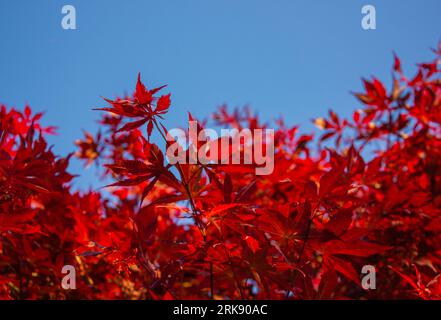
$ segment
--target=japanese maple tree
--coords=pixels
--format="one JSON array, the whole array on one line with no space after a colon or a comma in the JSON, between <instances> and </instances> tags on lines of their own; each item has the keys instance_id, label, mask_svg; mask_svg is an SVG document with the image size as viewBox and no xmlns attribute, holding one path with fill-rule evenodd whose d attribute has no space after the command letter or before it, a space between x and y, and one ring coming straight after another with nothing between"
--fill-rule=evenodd
<instances>
[{"instance_id":1,"label":"japanese maple tree","mask_svg":"<svg viewBox=\"0 0 441 320\"><path fill-rule=\"evenodd\" d=\"M65 157L57 156L47 144L45 137L55 132L55 128L40 125L41 114L33 114L29 106L22 111L1 105L0 113L0 298L5 299L412 299L441 299L441 45L433 61L419 64L415 77L405 76L398 56L394 60L392 84L390 90L377 78L363 80L365 91L355 94L362 106L347 119L342 118L334 111L313 121L322 132L317 138L312 134L301 134L297 126L290 126L281 119L271 125L263 123L247 108L230 111L224 106L213 113L212 123L217 126L240 129L275 128L274 171L267 175L255 175L254 164L168 163L166 155L168 130L161 121L173 108L170 94L162 94L164 87L148 89L138 77L134 94L123 98L105 99L106 106L99 109L101 130L96 135L86 132L83 138L76 141L77 151ZM68 166L71 157L82 159L85 165L97 165L101 170L101 178L114 180L105 190L73 191ZM361 270L364 265L376 266L376 290L364 290L361 284ZM75 265L77 281L76 290L64 290L61 285L63 265ZM202 148L189 138L190 147L184 151L187 158L190 148ZM202 130L209 122L200 120L198 130ZM159 137L155 145L151 135Z\"/></svg>"}]
</instances>

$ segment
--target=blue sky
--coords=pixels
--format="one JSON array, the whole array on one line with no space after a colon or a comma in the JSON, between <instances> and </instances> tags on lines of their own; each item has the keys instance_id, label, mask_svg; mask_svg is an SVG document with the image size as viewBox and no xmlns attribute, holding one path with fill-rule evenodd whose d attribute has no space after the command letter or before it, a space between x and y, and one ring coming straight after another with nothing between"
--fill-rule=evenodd
<instances>
[{"instance_id":1,"label":"blue sky","mask_svg":"<svg viewBox=\"0 0 441 320\"><path fill-rule=\"evenodd\" d=\"M415 63L432 58L429 48L435 46L441 37L441 0L390 0L386 1L336 0L295 1L291 0L188 0L148 1L74 0L56 1L0 0L0 103L21 108L28 102L35 111L47 111L44 123L59 126L58 135L49 139L58 153L65 155L74 148L73 141L82 135L82 128L94 132L98 129L96 122L98 115L92 108L103 104L99 96L114 97L133 90L139 70L148 87L167 84L172 96L172 107L165 123L170 127L182 126L188 110L202 119L223 102L235 107L249 103L266 121L283 114L288 124L300 124L305 132L312 130L310 119L324 114L330 107L345 115L359 106L349 92L361 89L360 78L375 75L389 84L393 50L401 57L405 71L413 72ZM361 7L367 4L375 5L377 13L377 30L366 31L361 28ZM62 18L61 7L66 4L72 4L77 10L77 30L63 30L60 23ZM77 183L84 185L97 185L93 170L84 173L79 163L73 162L71 170L82 175Z\"/></svg>"}]
</instances>

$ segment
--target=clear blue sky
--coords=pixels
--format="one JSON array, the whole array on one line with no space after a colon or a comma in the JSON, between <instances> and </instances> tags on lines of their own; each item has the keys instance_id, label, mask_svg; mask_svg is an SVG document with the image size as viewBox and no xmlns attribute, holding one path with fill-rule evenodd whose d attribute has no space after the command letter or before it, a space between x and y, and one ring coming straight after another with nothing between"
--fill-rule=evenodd
<instances>
[{"instance_id":1,"label":"clear blue sky","mask_svg":"<svg viewBox=\"0 0 441 320\"><path fill-rule=\"evenodd\" d=\"M216 106L225 102L232 106L249 104L266 120L283 114L288 124L300 124L305 132L311 129L310 118L323 115L330 107L345 115L359 105L349 92L361 89L360 77L375 75L389 84L393 50L398 53L407 71L414 70L414 63L431 58L429 48L435 46L441 37L441 0L389 0L385 1L337 0L296 1L292 0L188 0L150 1L72 0L58 1L0 0L0 102L11 106L22 107L28 102L35 111L46 111L45 123L59 126L58 136L50 138L57 152L65 155L74 148L73 141L82 135L81 129L96 132L98 114L90 109L103 103L98 96L114 97L133 90L138 71L142 72L143 78L148 87L165 84L172 93L172 105L166 123L169 127L182 126L188 109L199 118L207 116ZM366 4L374 4L377 11L377 30L367 32L361 28L361 7ZM63 30L60 23L62 18L61 7L66 4L74 5L77 12L77 30ZM96 185L93 170L85 174L78 163L73 163L72 170L83 175L79 183Z\"/></svg>"}]
</instances>

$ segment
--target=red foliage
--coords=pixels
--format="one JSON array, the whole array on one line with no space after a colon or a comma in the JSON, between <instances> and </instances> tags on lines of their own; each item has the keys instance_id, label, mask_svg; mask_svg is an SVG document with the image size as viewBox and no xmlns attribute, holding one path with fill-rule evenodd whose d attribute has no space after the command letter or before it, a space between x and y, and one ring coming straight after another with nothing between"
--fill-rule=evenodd
<instances>
[{"instance_id":1,"label":"red foliage","mask_svg":"<svg viewBox=\"0 0 441 320\"><path fill-rule=\"evenodd\" d=\"M162 87L147 91L139 76L134 96L110 101L101 121L104 130L96 136L86 133L84 140L78 140L76 156L89 164L98 161L103 164L103 176L116 179L109 189L111 197L96 191L73 192L70 185L73 176L66 171L70 157L59 157L46 145L45 136L54 130L39 126L40 114L32 116L28 106L23 113L1 106L0 125L0 299L170 299L261 299L385 299L406 298L441 299L441 110L440 47L433 62L418 65L417 75L409 80L403 73L400 60L395 56L393 85L389 92L378 79L364 80L365 92L356 94L364 109L355 111L351 119L342 119L332 110L327 118L316 118L315 124L326 132L316 141L312 135L299 135L297 127L289 127L279 120L275 132L275 167L272 174L259 176L241 165L168 164L161 147L149 141L153 131L165 138L167 131L161 122L171 103L170 95L156 96ZM215 123L234 128L266 128L247 109L231 112L224 107L214 114ZM361 270L363 265L374 265L377 272L377 290L364 290L361 286ZM62 266L74 265L77 271L77 290L65 290L61 288ZM146 138L139 129L145 125Z\"/></svg>"}]
</instances>

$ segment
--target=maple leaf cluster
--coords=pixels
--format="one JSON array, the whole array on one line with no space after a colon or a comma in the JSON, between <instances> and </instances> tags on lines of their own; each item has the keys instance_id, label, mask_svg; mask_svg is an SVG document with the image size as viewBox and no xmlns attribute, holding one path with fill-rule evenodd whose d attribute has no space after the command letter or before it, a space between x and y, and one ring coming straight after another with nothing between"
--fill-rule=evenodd
<instances>
[{"instance_id":1,"label":"maple leaf cluster","mask_svg":"<svg viewBox=\"0 0 441 320\"><path fill-rule=\"evenodd\" d=\"M54 128L40 125L41 114L33 115L29 106L22 112L1 105L0 114L0 299L349 299L441 299L441 110L440 45L432 62L419 64L417 74L411 78L406 77L398 57L394 60L392 85L389 91L377 78L363 80L365 91L355 94L362 106L346 120L333 111L313 121L323 132L319 136L300 134L298 127L289 126L281 119L275 123L274 171L268 175L256 175L251 165L185 163L169 164L165 156L167 130L161 122L171 106L170 95L158 95L164 87L147 90L139 74L134 95L107 101L100 123L102 130L96 135L85 132L85 137L76 141L77 151L66 157L57 156L46 143L45 136L54 133ZM85 165L95 164L101 168L103 178L115 180L106 191L73 191L67 165L72 155L84 160ZM269 128L247 109L236 109L231 112L224 105L213 114L214 125L232 128ZM376 266L376 290L365 290L361 284L361 271L364 265ZM61 285L63 265L74 265L76 272L76 290L64 290ZM150 139L155 132L161 141L155 145ZM190 140L191 145L186 152L200 146ZM202 130L207 121L201 121L197 130Z\"/></svg>"}]
</instances>

